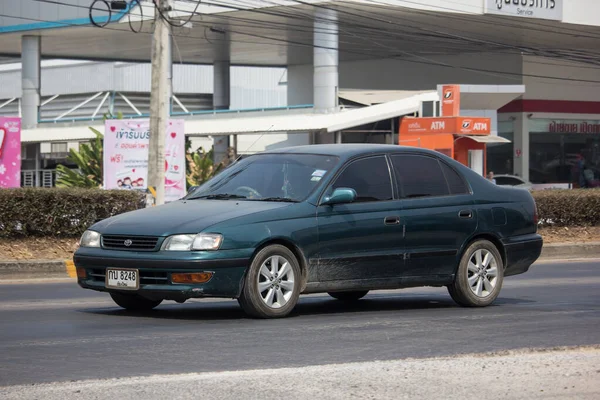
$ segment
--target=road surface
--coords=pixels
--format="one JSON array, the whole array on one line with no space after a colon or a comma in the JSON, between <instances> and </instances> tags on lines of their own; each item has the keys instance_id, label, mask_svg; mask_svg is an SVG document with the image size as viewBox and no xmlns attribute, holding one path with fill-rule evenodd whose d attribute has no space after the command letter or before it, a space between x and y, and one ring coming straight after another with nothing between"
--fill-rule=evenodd
<instances>
[{"instance_id":1,"label":"road surface","mask_svg":"<svg viewBox=\"0 0 600 400\"><path fill-rule=\"evenodd\" d=\"M353 363L360 369L375 361L400 362L407 359L444 358L440 362L457 362L455 356L510 350L567 346L592 346L583 356L577 352L551 355L580 361L599 365L600 353L592 347L600 342L600 260L537 263L528 274L506 278L500 297L494 305L481 310L456 307L444 288L427 288L371 293L356 305L344 304L325 295L303 296L292 317L279 320L255 320L246 317L235 301L211 300L196 300L183 304L167 302L150 313L131 314L116 307L107 295L81 289L73 282L0 284L0 387L49 382L67 382L76 380L139 377L161 375L286 368L296 368L310 375L312 366ZM338 366L335 371L356 367ZM600 382L600 373L593 382Z\"/></svg>"}]
</instances>

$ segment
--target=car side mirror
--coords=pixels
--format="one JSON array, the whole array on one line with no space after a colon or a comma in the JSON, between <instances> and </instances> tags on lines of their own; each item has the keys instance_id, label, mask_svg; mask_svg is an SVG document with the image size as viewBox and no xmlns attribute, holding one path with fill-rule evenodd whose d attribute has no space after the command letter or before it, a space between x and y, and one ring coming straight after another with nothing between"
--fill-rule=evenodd
<instances>
[{"instance_id":1,"label":"car side mirror","mask_svg":"<svg viewBox=\"0 0 600 400\"><path fill-rule=\"evenodd\" d=\"M336 188L330 196L324 198L322 205L330 205L350 203L356 200L357 194L355 190L351 188Z\"/></svg>"}]
</instances>

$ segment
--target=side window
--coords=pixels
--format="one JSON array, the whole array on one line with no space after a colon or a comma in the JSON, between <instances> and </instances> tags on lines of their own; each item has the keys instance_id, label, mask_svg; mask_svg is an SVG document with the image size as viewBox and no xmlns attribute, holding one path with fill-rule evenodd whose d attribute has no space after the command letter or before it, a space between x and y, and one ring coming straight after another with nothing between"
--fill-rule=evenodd
<instances>
[{"instance_id":1,"label":"side window","mask_svg":"<svg viewBox=\"0 0 600 400\"><path fill-rule=\"evenodd\" d=\"M445 196L450 194L449 189L440 164L436 158L418 155L402 154L402 155L392 155L392 161L401 195L405 198L412 198L438 196Z\"/></svg>"},{"instance_id":2,"label":"side window","mask_svg":"<svg viewBox=\"0 0 600 400\"><path fill-rule=\"evenodd\" d=\"M357 193L357 197L356 202L378 201L393 200L391 180L386 160L384 156L377 156L358 160L353 162L348 166L345 169L332 185L333 189L345 187L354 189Z\"/></svg>"},{"instance_id":3,"label":"side window","mask_svg":"<svg viewBox=\"0 0 600 400\"><path fill-rule=\"evenodd\" d=\"M445 163L441 161L440 163L448 184L451 195L468 194L469 192L468 187L463 178L452 168Z\"/></svg>"}]
</instances>

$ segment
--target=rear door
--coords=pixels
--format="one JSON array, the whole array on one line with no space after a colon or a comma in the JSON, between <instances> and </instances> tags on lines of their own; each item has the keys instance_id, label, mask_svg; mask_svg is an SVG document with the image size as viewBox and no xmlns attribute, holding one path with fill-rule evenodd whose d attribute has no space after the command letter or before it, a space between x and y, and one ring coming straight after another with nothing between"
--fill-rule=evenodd
<instances>
[{"instance_id":1,"label":"rear door","mask_svg":"<svg viewBox=\"0 0 600 400\"><path fill-rule=\"evenodd\" d=\"M457 264L459 249L477 229L477 220L470 190L465 180L457 171L444 161L432 155L409 153L399 153L391 156L394 173L401 201L401 219L406 224L404 243L406 254L405 276L432 276L452 274Z\"/></svg>"},{"instance_id":2,"label":"rear door","mask_svg":"<svg viewBox=\"0 0 600 400\"><path fill-rule=\"evenodd\" d=\"M351 161L326 191L325 194L331 194L335 188L353 188L357 193L357 199L354 203L319 206L317 213L319 238L319 260L318 275L320 281L350 281L388 278L400 276L404 265L403 244L403 226L399 217L399 201L395 199L391 175L391 167L385 155L375 155Z\"/></svg>"}]
</instances>

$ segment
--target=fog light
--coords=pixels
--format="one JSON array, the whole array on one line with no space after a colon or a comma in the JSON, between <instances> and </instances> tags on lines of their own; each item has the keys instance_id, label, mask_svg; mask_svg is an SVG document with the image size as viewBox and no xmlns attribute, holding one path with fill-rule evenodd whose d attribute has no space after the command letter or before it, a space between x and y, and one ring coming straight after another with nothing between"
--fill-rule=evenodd
<instances>
[{"instance_id":1,"label":"fog light","mask_svg":"<svg viewBox=\"0 0 600 400\"><path fill-rule=\"evenodd\" d=\"M77 267L76 270L77 275L78 279L86 279L87 277L87 273L85 269L83 268Z\"/></svg>"},{"instance_id":2,"label":"fog light","mask_svg":"<svg viewBox=\"0 0 600 400\"><path fill-rule=\"evenodd\" d=\"M213 275L213 272L201 272L199 273L175 273L171 274L171 279L172 283L180 283L191 284L204 283L209 282Z\"/></svg>"}]
</instances>

